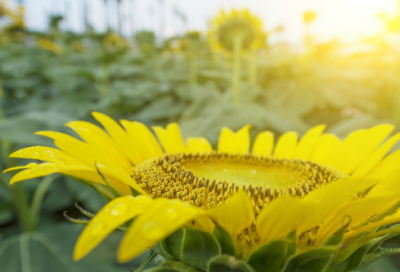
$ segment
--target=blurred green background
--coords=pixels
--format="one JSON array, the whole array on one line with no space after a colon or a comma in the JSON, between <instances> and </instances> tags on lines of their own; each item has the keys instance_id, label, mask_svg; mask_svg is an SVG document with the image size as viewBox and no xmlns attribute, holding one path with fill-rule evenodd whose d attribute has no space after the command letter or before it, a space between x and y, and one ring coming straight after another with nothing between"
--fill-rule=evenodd
<instances>
[{"instance_id":1,"label":"blurred green background","mask_svg":"<svg viewBox=\"0 0 400 272\"><path fill-rule=\"evenodd\" d=\"M270 130L279 135L288 130L297 131L301 134L314 125L324 123L328 125L328 131L342 137L353 130L382 123L392 123L400 129L400 44L391 38L400 36L400 20L387 20L387 32L350 44L335 39L319 44L310 32L304 38L304 49L300 51L292 50L288 43L270 43L269 38L285 29L266 30L261 44L250 52L241 54L240 89L239 103L231 103L232 54L224 51L216 52L208 45L206 33L193 31L182 35L160 39L151 31L140 31L129 37L122 37L111 29L100 34L89 26L84 33L61 31L59 27L64 18L56 14L50 16L48 32L34 32L25 27L22 9L8 7L4 1L0 1L0 18L5 21L0 30L0 117L1 169L23 164L15 159L7 159L10 153L23 147L35 145L53 146L53 142L32 133L42 130L52 130L73 133L62 125L71 120L87 120L95 122L90 113L98 110L117 119L139 120L149 126L179 122L184 136L206 136L215 147L221 127L226 126L236 130L247 124L252 125L252 137L262 130ZM75 242L83 227L68 223L61 213L67 209L69 215L79 217L74 201L96 213L106 202L98 193L74 181L59 175L8 185L12 173L0 174L0 270L8 272L83 271L127 271L138 266L140 259L122 265L116 263L115 256L121 235L114 233L88 256L78 263L72 263L72 252ZM400 271L400 256L383 260L361 271L383 272ZM394 238L387 246L400 246L400 239ZM304 24L312 24L314 19L305 17Z\"/></svg>"}]
</instances>

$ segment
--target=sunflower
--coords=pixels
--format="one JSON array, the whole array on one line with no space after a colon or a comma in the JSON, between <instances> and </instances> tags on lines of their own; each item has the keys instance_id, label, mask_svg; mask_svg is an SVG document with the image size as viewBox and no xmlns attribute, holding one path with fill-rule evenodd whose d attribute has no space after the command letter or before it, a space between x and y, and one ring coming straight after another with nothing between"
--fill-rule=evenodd
<instances>
[{"instance_id":1,"label":"sunflower","mask_svg":"<svg viewBox=\"0 0 400 272\"><path fill-rule=\"evenodd\" d=\"M252 44L262 37L262 29L263 23L256 15L252 14L249 10L245 9L239 10L233 9L229 12L220 9L220 12L210 23L208 34L208 40L211 48L217 51L223 49L230 51L234 51L235 39L241 39L241 49L246 50L250 49Z\"/></svg>"},{"instance_id":2,"label":"sunflower","mask_svg":"<svg viewBox=\"0 0 400 272\"><path fill-rule=\"evenodd\" d=\"M241 60L241 54L243 51L250 50L259 45L263 38L262 29L262 21L256 16L246 9L238 10L233 9L229 12L222 11L211 21L208 33L208 41L212 49L216 51L223 49L232 53L233 60L232 91L232 100L235 104L239 104L240 97Z\"/></svg>"},{"instance_id":3,"label":"sunflower","mask_svg":"<svg viewBox=\"0 0 400 272\"><path fill-rule=\"evenodd\" d=\"M73 221L87 224L75 246L74 260L80 260L114 230L126 232L117 253L119 262L131 260L151 248L150 259L157 255L161 255L160 271L241 271L245 272L312 271L352 271L370 264L378 258L399 252L399 250L380 248L382 242L400 232L400 226L391 224L400 222L400 210L395 210L400 201L398 189L400 150L386 155L400 138L400 133L388 138L395 127L385 124L355 131L342 140L332 134L324 133L325 125L314 126L299 139L295 132L286 132L274 143L274 135L269 130L258 134L250 150L249 124L236 132L224 127L221 131L216 151L205 138L182 138L179 126L175 122L165 127L153 127L156 137L143 123L120 120L121 125L102 113L94 112L93 117L101 123L105 130L85 121L76 121L67 123L84 141L59 132L43 131L35 133L52 138L59 149L40 146L25 148L14 153L9 157L33 159L46 162L11 168L5 171L24 169L13 177L10 183L57 173L67 175L100 191L110 201L89 221ZM87 216L93 216L80 208Z\"/></svg>"}]
</instances>

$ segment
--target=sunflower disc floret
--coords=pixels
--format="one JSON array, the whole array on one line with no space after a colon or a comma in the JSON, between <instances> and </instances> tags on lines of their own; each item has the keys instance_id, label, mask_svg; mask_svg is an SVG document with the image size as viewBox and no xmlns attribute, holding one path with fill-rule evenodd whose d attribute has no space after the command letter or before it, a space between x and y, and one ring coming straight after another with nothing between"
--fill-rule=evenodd
<instances>
[{"instance_id":1,"label":"sunflower disc floret","mask_svg":"<svg viewBox=\"0 0 400 272\"><path fill-rule=\"evenodd\" d=\"M388 125L381 125L353 132L343 140L324 132L324 124L308 130L299 141L295 132L288 132L279 137L275 145L274 136L270 131L260 132L251 146L248 125L235 132L227 128L222 129L216 151L205 138L190 138L183 140L178 124L169 124L167 128L153 127L155 135L143 124L121 119L121 126L105 114L93 113L94 117L103 125L105 131L90 123L81 121L70 122L66 125L79 134L83 142L63 133L44 131L36 133L52 138L59 149L39 146L26 148L13 153L10 157L25 158L44 161L12 168L5 171L24 169L12 178L11 183L55 173L67 175L97 190L110 201L90 221L78 220L65 216L69 221L87 224L76 244L74 259L79 261L114 230L125 232L117 255L120 262L126 262L151 249L149 260L160 254L159 271L191 271L296 272L301 271L324 272L342 272L358 270L383 256L398 253L397 249L380 248L381 243L400 232L400 212L397 208L400 201L398 186L400 175L399 166L400 150L386 155L400 138L400 133L387 138L395 127ZM78 207L87 217L93 215Z\"/></svg>"}]
</instances>

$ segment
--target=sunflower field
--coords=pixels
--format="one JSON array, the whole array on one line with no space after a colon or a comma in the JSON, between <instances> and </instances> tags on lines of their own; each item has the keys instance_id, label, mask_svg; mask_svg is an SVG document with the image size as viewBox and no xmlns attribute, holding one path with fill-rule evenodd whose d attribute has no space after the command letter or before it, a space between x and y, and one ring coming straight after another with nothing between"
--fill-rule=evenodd
<instances>
[{"instance_id":1,"label":"sunflower field","mask_svg":"<svg viewBox=\"0 0 400 272\"><path fill-rule=\"evenodd\" d=\"M22 6L13 10L0 0L0 18L7 21L0 30L0 166L5 173L0 175L0 271L12 272L77 271L142 271L141 263L148 262L149 271L259 271L252 266L233 264L224 254L207 268L202 264L182 268L168 267L168 260L160 267L158 263L140 252L115 256L122 238L121 247L134 247L136 242L128 244L123 223L134 216L120 222L120 227L100 244L84 247L92 241L83 233L78 243L78 238L88 221L83 220L81 214L92 216L87 210L96 213L110 200L110 192L74 181L65 172L53 171L51 175L39 175L20 179L32 179L24 182L16 182L15 173L4 170L27 164L23 158L30 158L39 165L47 161L32 154L24 157L13 152L32 146L59 147L57 136L49 136L48 131L62 132L78 138L85 138L79 132L87 128L71 122L78 119L103 126L114 137L105 123L110 121L98 111L117 120L137 121L153 130L167 154L176 147L169 135L178 123L183 139L193 139L194 150L225 150L224 143L238 145L235 152L239 154L243 141L239 141L241 131L246 131L249 138L246 153L251 143L255 155L257 139L263 137L271 140L271 151L256 151L270 154L276 139L290 131L301 136L322 124L326 125L325 131L342 139L354 131L379 127L386 124L394 126L393 134L400 132L400 72L399 21L387 21L387 33L347 44L336 39L322 43L309 33L304 38L303 48L299 50L284 42L271 43L270 39L285 29L281 28L267 31L258 18L246 10L221 11L210 23L209 33L191 31L181 35L161 39L152 31L140 31L127 38L111 30L100 34L90 27L84 34L60 30L61 16L50 17L48 32L33 32L24 25ZM319 270L316 265L308 270L299 266L266 271L274 272L309 271L374 271L389 272L400 271L400 257L393 254L400 252L399 231L377 245L380 251L376 252L369 248L363 254L372 259L347 264L344 269L331 265ZM214 213L188 209L188 214L210 217L220 229L219 238L231 231L221 221L218 199ZM164 162L172 165L177 161L184 165L186 155L168 155ZM358 149L369 149L375 138L366 138ZM309 12L304 15L304 24L312 24L316 14ZM170 243L181 232L171 230L165 244ZM137 165L146 159L165 155L157 143L160 152L132 164ZM393 152L400 148L397 140L387 149ZM368 183L354 191L353 195L374 185ZM370 265L374 260L369 252L385 257ZM124 185L137 191L148 186ZM235 209L234 201L244 195L238 194L229 202ZM110 180L119 197L122 190ZM121 123L128 133L131 122ZM355 165L344 174L357 173ZM275 146L275 157L279 161L278 151L279 141ZM182 254L181 263L191 264ZM355 226L344 236L358 231ZM243 248L240 254L253 256ZM193 229L182 228L187 236ZM151 196L155 190L142 189ZM270 242L275 239L266 235L264 240ZM284 236L289 235L296 229L288 229ZM336 175L334 170L328 174L330 179ZM190 150L192 143L188 140L186 150ZM91 223L104 214L103 209ZM243 191L254 194L251 187ZM262 217L261 212L257 222L258 228ZM232 237L243 235L233 231ZM149 255L159 253L153 248ZM340 230L335 228L327 237ZM133 175L143 175L138 169ZM400 223L400 218L388 224ZM236 250L241 247L235 239ZM167 204L160 200L159 207ZM104 151L106 157L113 155ZM209 191L207 197L214 197ZM140 222L142 216L133 222ZM231 128L228 132L221 128Z\"/></svg>"}]
</instances>

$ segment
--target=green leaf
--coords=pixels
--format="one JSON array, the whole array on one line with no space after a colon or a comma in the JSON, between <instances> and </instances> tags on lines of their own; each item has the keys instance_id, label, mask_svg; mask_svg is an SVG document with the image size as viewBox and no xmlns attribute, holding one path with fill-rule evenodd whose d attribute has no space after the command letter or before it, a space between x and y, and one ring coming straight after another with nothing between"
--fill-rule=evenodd
<instances>
[{"instance_id":1,"label":"green leaf","mask_svg":"<svg viewBox=\"0 0 400 272\"><path fill-rule=\"evenodd\" d=\"M215 228L214 229L213 234L219 243L219 244L221 248L221 253L223 254L234 255L235 253L235 247L234 242L231 236L230 235L224 228L217 224L215 224Z\"/></svg>"},{"instance_id":2,"label":"green leaf","mask_svg":"<svg viewBox=\"0 0 400 272\"><path fill-rule=\"evenodd\" d=\"M197 229L190 228L186 228L184 231L184 236L182 244L181 260L192 267L206 271L208 262L213 258L221 255L221 249L217 241L214 236L207 232Z\"/></svg>"},{"instance_id":3,"label":"green leaf","mask_svg":"<svg viewBox=\"0 0 400 272\"><path fill-rule=\"evenodd\" d=\"M288 241L284 240L271 242L253 251L249 258L247 262L254 270L256 272L276 272L283 271L285 268L286 262L289 257L294 254L296 249L294 245Z\"/></svg>"},{"instance_id":4,"label":"green leaf","mask_svg":"<svg viewBox=\"0 0 400 272\"><path fill-rule=\"evenodd\" d=\"M302 253L294 255L289 262L286 268L285 272L323 272L327 267L335 255L338 249L335 247L326 247L322 248L312 249Z\"/></svg>"},{"instance_id":5,"label":"green leaf","mask_svg":"<svg viewBox=\"0 0 400 272\"><path fill-rule=\"evenodd\" d=\"M223 256L216 257L212 259L209 263L207 272L254 272L254 270L246 263L242 261L236 259L232 256L226 255L221 255Z\"/></svg>"}]
</instances>

